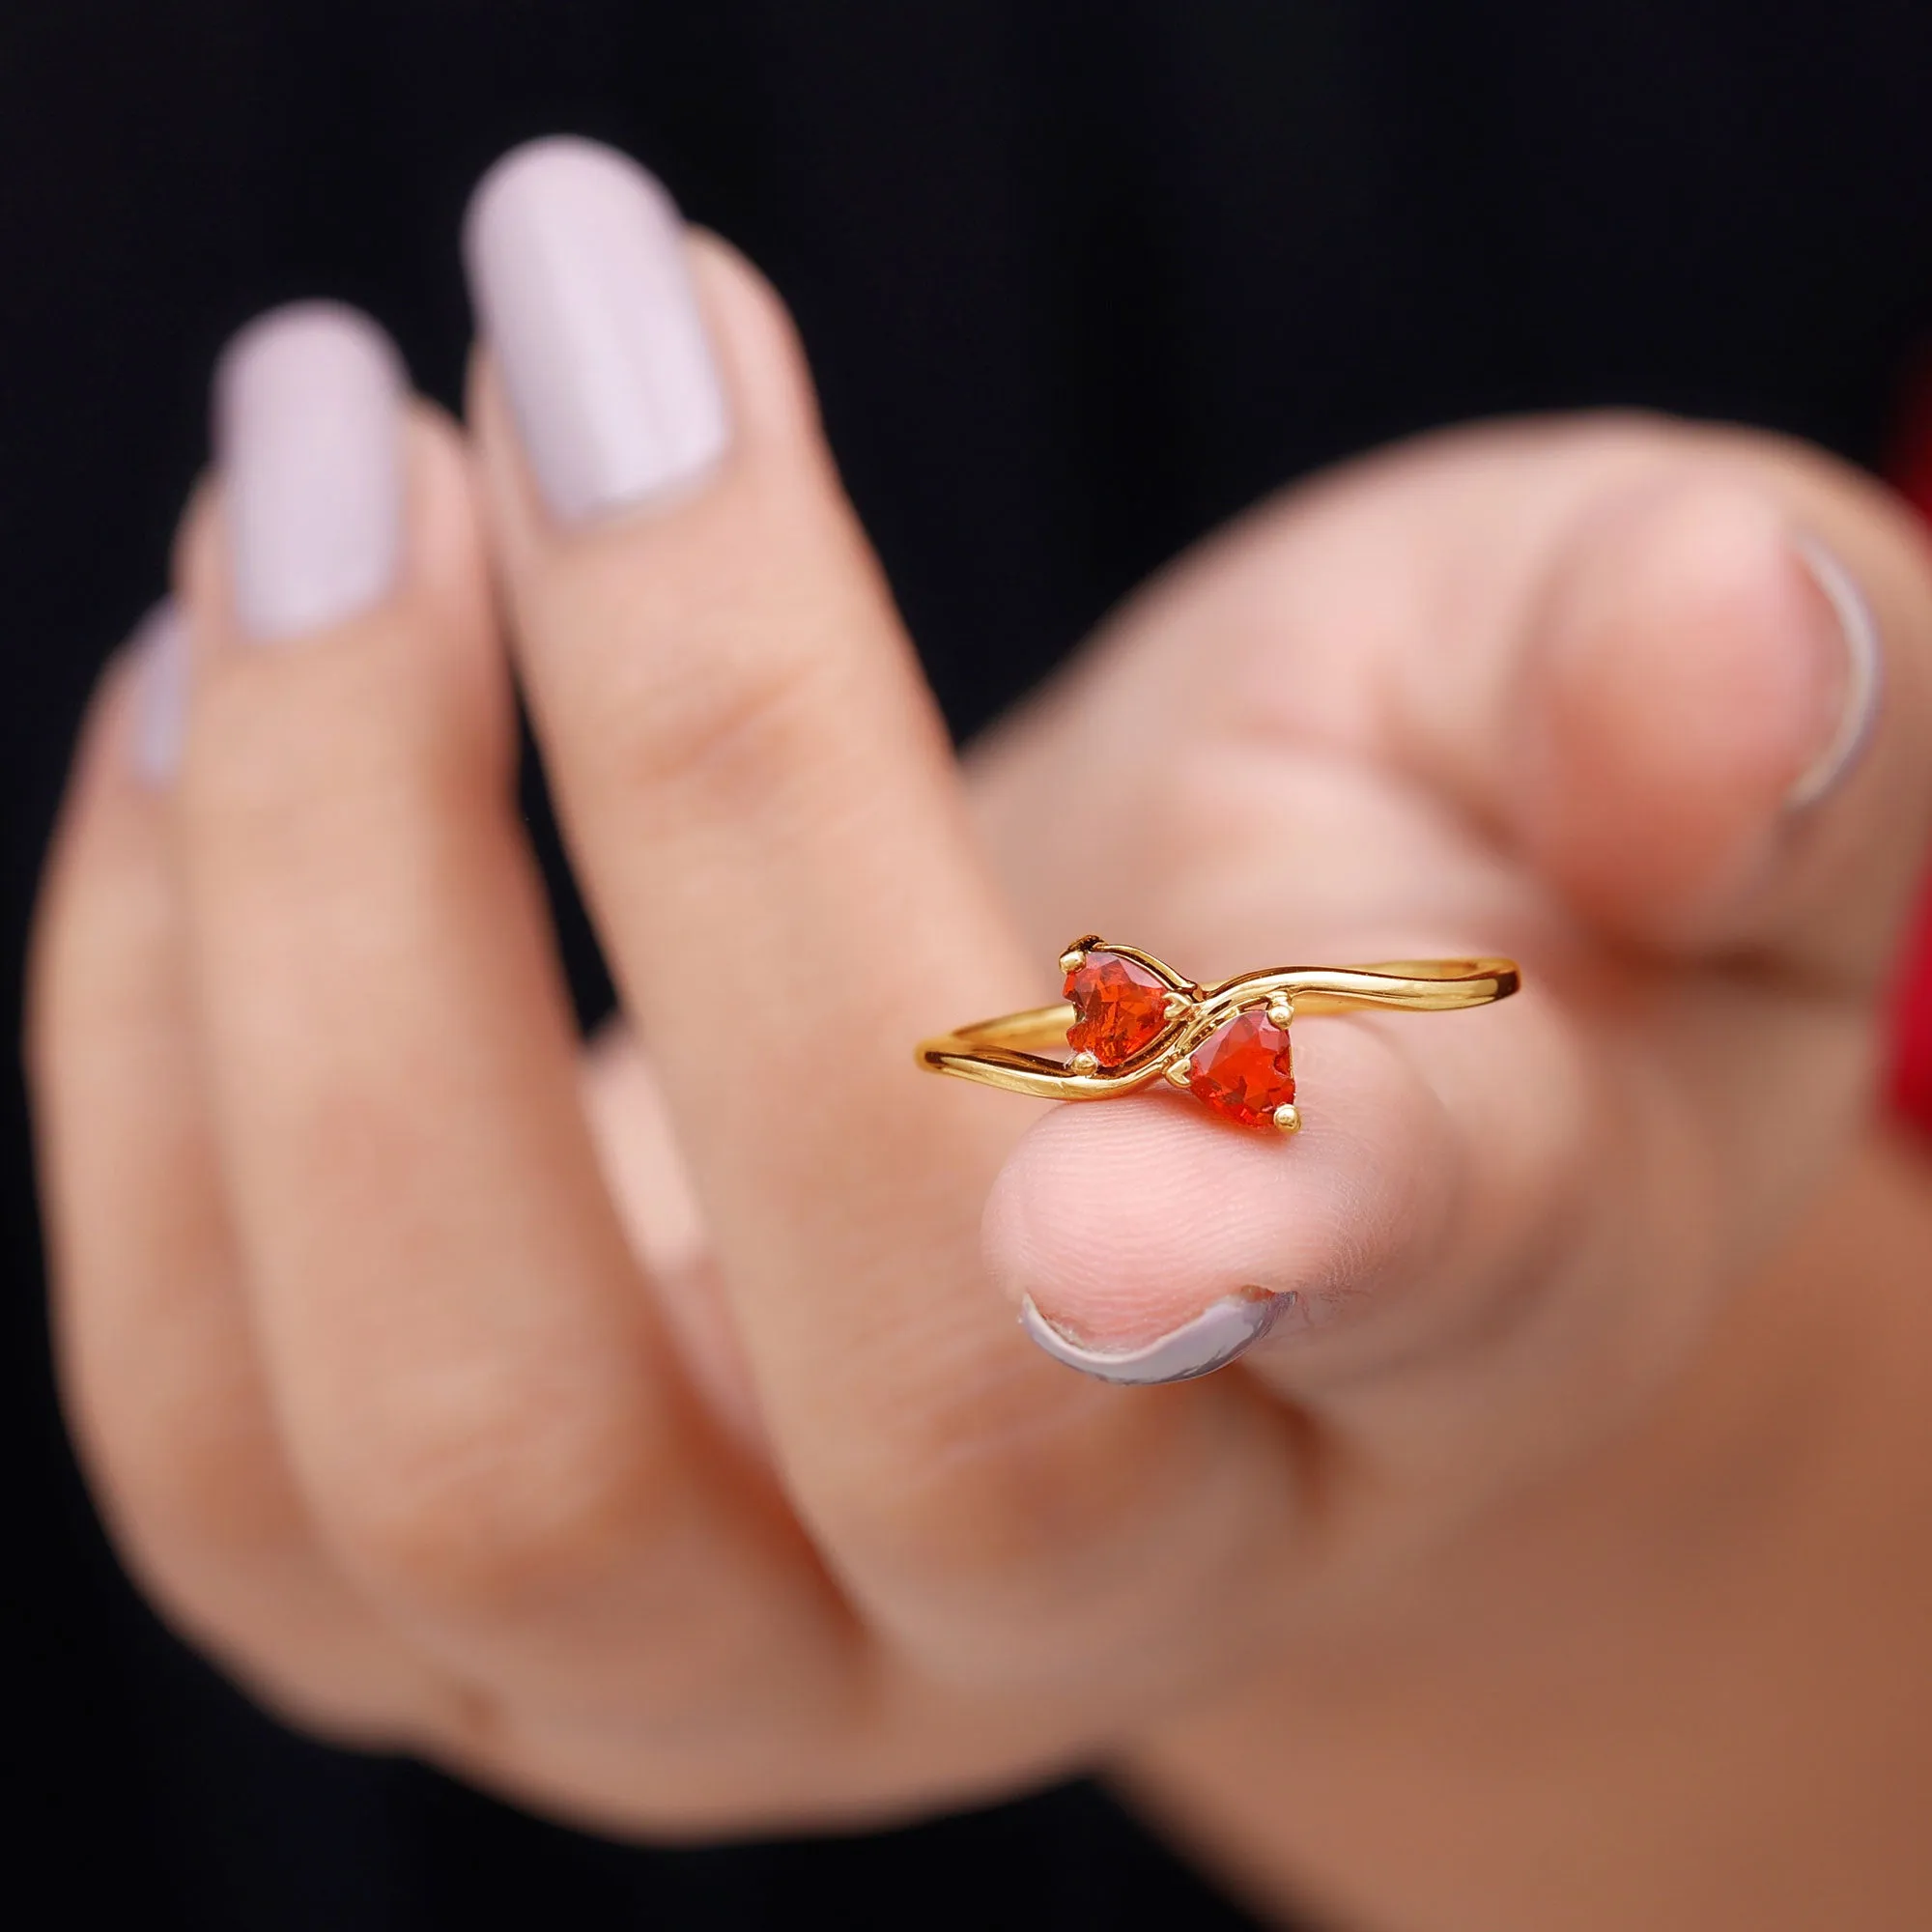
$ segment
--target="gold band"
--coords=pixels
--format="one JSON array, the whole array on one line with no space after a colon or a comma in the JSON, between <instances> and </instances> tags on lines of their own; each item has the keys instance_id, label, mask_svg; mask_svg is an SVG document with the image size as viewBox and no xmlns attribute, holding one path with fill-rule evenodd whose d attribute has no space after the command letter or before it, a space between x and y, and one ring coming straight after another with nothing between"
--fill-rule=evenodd
<instances>
[{"instance_id":1,"label":"gold band","mask_svg":"<svg viewBox=\"0 0 1932 1932\"><path fill-rule=\"evenodd\" d=\"M1146 970L1164 986L1165 1016L1157 1032L1120 1065L1101 1066L1091 1053L1054 1059L1046 1050L1065 1047L1079 1009L1069 1001L980 1021L922 1042L917 1057L927 1069L1034 1097L1065 1101L1105 1099L1132 1093L1166 1075L1177 1086L1188 1084L1188 1062L1205 1041L1238 1015L1260 1009L1284 1033L1293 1017L1365 1009L1442 1011L1488 1005L1516 993L1520 983L1519 966L1507 958L1404 960L1350 967L1266 968L1209 985L1197 985L1142 950L1087 936L1061 956L1070 981L1089 954L1114 955ZM1275 1122L1291 1129L1299 1117ZM1294 1118L1293 1105L1278 1111Z\"/></svg>"}]
</instances>

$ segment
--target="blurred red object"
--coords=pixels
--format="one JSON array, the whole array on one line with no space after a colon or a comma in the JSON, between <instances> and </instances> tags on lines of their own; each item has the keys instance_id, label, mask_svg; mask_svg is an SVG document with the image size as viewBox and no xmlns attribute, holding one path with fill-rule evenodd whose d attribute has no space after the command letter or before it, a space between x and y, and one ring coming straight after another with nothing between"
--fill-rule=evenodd
<instances>
[{"instance_id":1,"label":"blurred red object","mask_svg":"<svg viewBox=\"0 0 1932 1932\"><path fill-rule=\"evenodd\" d=\"M1915 923L1902 955L1894 994L1889 1093L1894 1106L1927 1134L1932 1134L1932 878L1928 878ZM1927 355L1909 396L1891 471L1893 481L1927 520L1932 524L1932 354Z\"/></svg>"},{"instance_id":2,"label":"blurred red object","mask_svg":"<svg viewBox=\"0 0 1932 1932\"><path fill-rule=\"evenodd\" d=\"M1895 1106L1928 1134L1932 1134L1932 890L1923 895L1916 928L1907 948L1895 999L1890 1091Z\"/></svg>"}]
</instances>

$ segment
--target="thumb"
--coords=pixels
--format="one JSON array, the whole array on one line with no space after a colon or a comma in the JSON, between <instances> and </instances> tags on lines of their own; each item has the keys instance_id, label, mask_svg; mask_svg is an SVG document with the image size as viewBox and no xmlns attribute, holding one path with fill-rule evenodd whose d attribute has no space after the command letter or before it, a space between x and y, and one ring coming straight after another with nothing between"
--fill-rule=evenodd
<instances>
[{"instance_id":1,"label":"thumb","mask_svg":"<svg viewBox=\"0 0 1932 1932\"><path fill-rule=\"evenodd\" d=\"M1461 867L1434 829L1414 848L1467 902L1498 915L1466 943L1521 953L1533 991L1490 1022L1311 1030L1297 1054L1317 1107L1292 1148L1240 1145L1169 1110L1076 1110L1040 1122L1001 1178L986 1228L995 1273L1111 1373L1137 1367L1141 1340L1216 1311L1227 1327L1261 1289L1322 1319L1323 1349L1296 1343L1298 1391L1319 1373L1429 1361L1509 1308L1546 1306L1518 1288L1564 1277L1586 1304L1684 1315L1773 1227L1811 1157L1787 1123L1801 1107L1820 1129L1858 1104L1860 1024L1918 868L1927 817L1928 655L1932 592L1917 531L1878 490L1823 458L1734 432L1651 424L1483 433L1347 477L1220 559L1214 614L1253 609L1282 632L1268 663L1301 714L1284 758L1317 729L1460 809ZM1366 893L1387 893L1385 923L1442 902L1389 838L1356 838L1343 879L1292 844L1296 940L1322 926L1321 892L1351 931ZM1484 858L1505 857L1522 889L1547 888L1609 946L1601 953L1495 904ZM1335 644L1363 602L1363 552L1407 554L1393 620L1358 628L1352 655ZM1748 973L1643 972L1707 961ZM1644 1296L1605 1288L1642 1275Z\"/></svg>"},{"instance_id":2,"label":"thumb","mask_svg":"<svg viewBox=\"0 0 1932 1932\"><path fill-rule=\"evenodd\" d=\"M1925 825L1922 744L1927 584L1891 519L1837 496L1797 506L1724 477L1653 484L1607 505L1578 531L1548 582L1539 648L1523 662L1512 787L1500 802L1527 857L1595 925L1670 952L1767 944L1866 978L1881 962ZM1845 554L1815 532L1818 523L1845 528Z\"/></svg>"}]
</instances>

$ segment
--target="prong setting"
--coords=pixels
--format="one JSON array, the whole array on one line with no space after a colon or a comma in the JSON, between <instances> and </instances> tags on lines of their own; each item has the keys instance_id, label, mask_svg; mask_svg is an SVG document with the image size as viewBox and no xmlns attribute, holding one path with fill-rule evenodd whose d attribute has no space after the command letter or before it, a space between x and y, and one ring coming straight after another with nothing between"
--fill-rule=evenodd
<instances>
[{"instance_id":1,"label":"prong setting","mask_svg":"<svg viewBox=\"0 0 1932 1932\"><path fill-rule=\"evenodd\" d=\"M1210 1112L1238 1126L1293 1134L1300 1128L1288 1028L1296 1014L1319 1015L1366 1009L1440 1012L1489 1005L1520 990L1521 971L1513 960L1485 956L1352 966L1277 966L1209 982L1191 981L1152 953L1085 933L1058 956L1067 980L1058 1003L983 1020L922 1041L916 1058L923 1068L1041 1099L1094 1101L1132 1094L1156 1078L1195 1098Z\"/></svg>"},{"instance_id":2,"label":"prong setting","mask_svg":"<svg viewBox=\"0 0 1932 1932\"><path fill-rule=\"evenodd\" d=\"M1070 974L1076 971L1084 964L1089 953L1096 949L1101 948L1103 943L1099 935L1089 932L1074 940L1060 955L1059 963L1063 973Z\"/></svg>"}]
</instances>

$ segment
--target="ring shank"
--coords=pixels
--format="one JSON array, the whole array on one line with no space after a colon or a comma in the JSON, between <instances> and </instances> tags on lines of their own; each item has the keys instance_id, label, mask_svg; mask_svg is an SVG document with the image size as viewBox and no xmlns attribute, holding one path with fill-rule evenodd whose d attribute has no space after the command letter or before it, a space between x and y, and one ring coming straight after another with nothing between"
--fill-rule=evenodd
<instances>
[{"instance_id":1,"label":"ring shank","mask_svg":"<svg viewBox=\"0 0 1932 1932\"><path fill-rule=\"evenodd\" d=\"M1497 957L1394 961L1357 967L1294 969L1259 977L1284 981L1298 1014L1332 1013L1376 1007L1427 1011L1451 1010L1492 1004L1520 990L1520 975L1515 960ZM1259 976L1241 976L1241 980L1205 990L1209 997Z\"/></svg>"}]
</instances>

